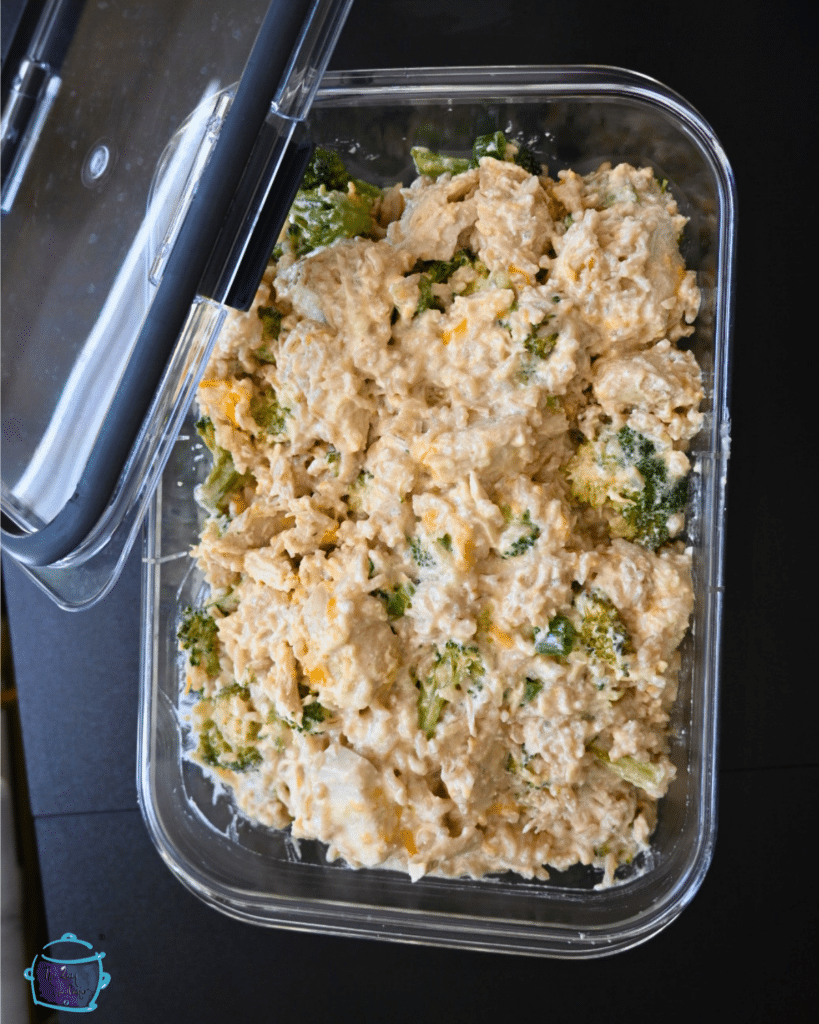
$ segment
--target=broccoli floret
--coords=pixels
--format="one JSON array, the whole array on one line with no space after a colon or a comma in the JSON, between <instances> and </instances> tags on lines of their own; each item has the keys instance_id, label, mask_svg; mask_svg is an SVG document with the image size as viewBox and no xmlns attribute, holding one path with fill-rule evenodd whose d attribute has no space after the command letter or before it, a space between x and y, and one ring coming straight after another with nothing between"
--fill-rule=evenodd
<instances>
[{"instance_id":1,"label":"broccoli floret","mask_svg":"<svg viewBox=\"0 0 819 1024\"><path fill-rule=\"evenodd\" d=\"M424 273L435 283L445 283L460 268L464 266L473 266L477 259L469 250L463 249L456 252L450 260L444 260L422 261L416 265L418 269L423 269Z\"/></svg>"},{"instance_id":2,"label":"broccoli floret","mask_svg":"<svg viewBox=\"0 0 819 1024\"><path fill-rule=\"evenodd\" d=\"M177 637L183 649L188 652L188 659L192 667L202 666L209 678L214 678L219 675L220 669L218 632L216 622L212 616L202 609L195 610L189 607L184 611L182 622L177 633Z\"/></svg>"},{"instance_id":3,"label":"broccoli floret","mask_svg":"<svg viewBox=\"0 0 819 1024\"><path fill-rule=\"evenodd\" d=\"M581 624L578 634L580 642L592 659L607 663L614 668L619 675L628 676L628 663L627 656L633 653L633 644L616 608L607 596L598 590L580 592L575 599L575 606L581 617Z\"/></svg>"},{"instance_id":4,"label":"broccoli floret","mask_svg":"<svg viewBox=\"0 0 819 1024\"><path fill-rule=\"evenodd\" d=\"M195 423L195 429L211 452L215 452L216 448L215 435L215 429L212 420L208 417L202 417Z\"/></svg>"},{"instance_id":5,"label":"broccoli floret","mask_svg":"<svg viewBox=\"0 0 819 1024\"><path fill-rule=\"evenodd\" d=\"M250 414L261 431L270 435L280 435L284 433L286 417L290 412L289 408L281 405L272 387L267 386L260 393L256 393L250 398L249 408Z\"/></svg>"},{"instance_id":6,"label":"broccoli floret","mask_svg":"<svg viewBox=\"0 0 819 1024\"><path fill-rule=\"evenodd\" d=\"M341 458L341 454L338 450L331 446L330 445L325 457L326 461L333 469L334 476L338 476Z\"/></svg>"},{"instance_id":7,"label":"broccoli floret","mask_svg":"<svg viewBox=\"0 0 819 1024\"><path fill-rule=\"evenodd\" d=\"M508 143L506 138L502 132L496 130L496 132L476 137L473 146L473 152L472 165L477 166L481 158L487 156L492 157L498 160L504 160L506 156L506 151Z\"/></svg>"},{"instance_id":8,"label":"broccoli floret","mask_svg":"<svg viewBox=\"0 0 819 1024\"><path fill-rule=\"evenodd\" d=\"M618 433L621 446L627 458L631 461L643 478L643 487L638 493L624 495L629 503L619 510L619 518L612 523L612 533L655 550L670 538L668 523L669 518L684 511L688 498L688 475L670 476L666 463L657 453L653 441L624 426Z\"/></svg>"},{"instance_id":9,"label":"broccoli floret","mask_svg":"<svg viewBox=\"0 0 819 1024\"><path fill-rule=\"evenodd\" d=\"M313 698L302 706L301 724L297 724L294 720L278 715L273 709L268 713L267 722L272 723L277 723L302 734L319 732L322 723L333 717L333 712L323 706L305 686L299 685L299 691L302 697L307 696Z\"/></svg>"},{"instance_id":10,"label":"broccoli floret","mask_svg":"<svg viewBox=\"0 0 819 1024\"><path fill-rule=\"evenodd\" d=\"M435 309L442 312L446 310L442 299L434 293L432 286L434 282L427 276L422 274L419 280L419 301L413 316L416 317L430 309Z\"/></svg>"},{"instance_id":11,"label":"broccoli floret","mask_svg":"<svg viewBox=\"0 0 819 1024\"><path fill-rule=\"evenodd\" d=\"M384 192L379 186L351 177L337 153L317 148L289 213L288 237L295 255L302 256L320 247L328 245L338 239L370 234L373 228L372 208L374 203Z\"/></svg>"},{"instance_id":12,"label":"broccoli floret","mask_svg":"<svg viewBox=\"0 0 819 1024\"><path fill-rule=\"evenodd\" d=\"M526 338L523 343L525 350L531 355L539 359L545 359L553 350L558 338L558 332L551 332L546 325L551 318L551 314L540 323L533 326L533 330Z\"/></svg>"},{"instance_id":13,"label":"broccoli floret","mask_svg":"<svg viewBox=\"0 0 819 1024\"><path fill-rule=\"evenodd\" d=\"M306 682L299 682L298 687L299 696L303 701L301 724L297 724L293 721L285 718L277 719L290 728L302 733L314 733L323 722L333 717L333 713L319 702L317 695L309 687Z\"/></svg>"},{"instance_id":14,"label":"broccoli floret","mask_svg":"<svg viewBox=\"0 0 819 1024\"><path fill-rule=\"evenodd\" d=\"M542 690L544 685L541 680L529 677L525 678L524 690L520 706L530 703Z\"/></svg>"},{"instance_id":15,"label":"broccoli floret","mask_svg":"<svg viewBox=\"0 0 819 1024\"><path fill-rule=\"evenodd\" d=\"M225 701L237 696L247 702L250 700L250 692L248 686L235 681L232 684L219 690L214 699Z\"/></svg>"},{"instance_id":16,"label":"broccoli floret","mask_svg":"<svg viewBox=\"0 0 819 1024\"><path fill-rule=\"evenodd\" d=\"M212 469L207 479L197 490L197 499L205 510L214 515L228 515L231 497L245 487L255 483L255 478L250 471L240 474L236 471L231 454L216 444L214 425L209 417L203 417L195 424L195 428L214 457Z\"/></svg>"},{"instance_id":17,"label":"broccoli floret","mask_svg":"<svg viewBox=\"0 0 819 1024\"><path fill-rule=\"evenodd\" d=\"M373 474L366 470L362 470L350 486L349 491L346 497L348 508L353 512L362 512L364 504L364 499L371 485L373 479Z\"/></svg>"},{"instance_id":18,"label":"broccoli floret","mask_svg":"<svg viewBox=\"0 0 819 1024\"><path fill-rule=\"evenodd\" d=\"M540 162L531 151L526 147L520 146L514 158L516 164L524 168L530 175L539 176L542 172L542 167Z\"/></svg>"},{"instance_id":19,"label":"broccoli floret","mask_svg":"<svg viewBox=\"0 0 819 1024\"><path fill-rule=\"evenodd\" d=\"M198 755L203 762L211 767L227 769L237 772L244 772L259 766L263 759L258 749L251 745L234 748L226 741L220 729L213 719L209 719L202 724L198 751ZM249 731L253 739L258 734L260 723L251 723L254 728Z\"/></svg>"},{"instance_id":20,"label":"broccoli floret","mask_svg":"<svg viewBox=\"0 0 819 1024\"><path fill-rule=\"evenodd\" d=\"M471 161L467 158L449 157L430 151L427 147L417 146L411 148L411 154L417 174L435 178L446 172L456 175L469 169Z\"/></svg>"},{"instance_id":21,"label":"broccoli floret","mask_svg":"<svg viewBox=\"0 0 819 1024\"><path fill-rule=\"evenodd\" d=\"M240 474L235 468L231 454L218 446L214 453L214 465L206 481L197 490L197 498L206 511L214 515L228 515L231 498L245 487L255 483L255 478L250 471Z\"/></svg>"},{"instance_id":22,"label":"broccoli floret","mask_svg":"<svg viewBox=\"0 0 819 1024\"><path fill-rule=\"evenodd\" d=\"M371 200L353 190L346 192L329 192L322 188L298 192L289 215L290 221L288 235L296 255L301 256L341 238L350 238L370 233L372 229Z\"/></svg>"},{"instance_id":23,"label":"broccoli floret","mask_svg":"<svg viewBox=\"0 0 819 1024\"><path fill-rule=\"evenodd\" d=\"M528 508L515 522L524 528L525 532L515 540L507 550L502 553L503 558L517 557L531 549L539 537L541 532L540 527L532 521Z\"/></svg>"},{"instance_id":24,"label":"broccoli floret","mask_svg":"<svg viewBox=\"0 0 819 1024\"><path fill-rule=\"evenodd\" d=\"M450 534L446 533L437 539L437 543L441 545L447 552L451 554L453 549L452 546L452 540Z\"/></svg>"},{"instance_id":25,"label":"broccoli floret","mask_svg":"<svg viewBox=\"0 0 819 1024\"><path fill-rule=\"evenodd\" d=\"M510 143L502 132L497 131L493 133L477 137L473 146L473 156L472 165L476 167L483 156L490 156L499 160L511 160L532 175L540 175L542 170L540 163L531 151L527 148L514 143Z\"/></svg>"},{"instance_id":26,"label":"broccoli floret","mask_svg":"<svg viewBox=\"0 0 819 1024\"><path fill-rule=\"evenodd\" d=\"M433 735L444 704L449 700L449 696L441 695L453 689L461 689L471 684L479 686L484 670L478 648L474 646L464 646L450 639L446 644L443 651L437 651L430 676L424 681L416 680L419 689L418 706L418 726L430 739Z\"/></svg>"},{"instance_id":27,"label":"broccoli floret","mask_svg":"<svg viewBox=\"0 0 819 1024\"><path fill-rule=\"evenodd\" d=\"M634 757L626 756L612 762L607 751L593 743L588 746L589 751L603 764L626 781L638 787L645 789L650 793L660 788L665 780L666 774L665 770L662 766L638 761Z\"/></svg>"},{"instance_id":28,"label":"broccoli floret","mask_svg":"<svg viewBox=\"0 0 819 1024\"><path fill-rule=\"evenodd\" d=\"M515 754L509 751L505 764L505 769L512 774L518 776L521 784L528 790L539 790L548 789L551 783L549 779L539 774L538 769L542 771L543 767L542 759L535 754L530 754L523 745L515 749Z\"/></svg>"},{"instance_id":29,"label":"broccoli floret","mask_svg":"<svg viewBox=\"0 0 819 1024\"><path fill-rule=\"evenodd\" d=\"M260 306L257 310L257 314L262 323L263 333L263 340L266 342L279 339L283 314L273 306Z\"/></svg>"},{"instance_id":30,"label":"broccoli floret","mask_svg":"<svg viewBox=\"0 0 819 1024\"><path fill-rule=\"evenodd\" d=\"M333 717L332 712L316 701L304 705L302 712L302 722L301 727L296 727L302 732L309 733L314 732L321 723Z\"/></svg>"},{"instance_id":31,"label":"broccoli floret","mask_svg":"<svg viewBox=\"0 0 819 1024\"><path fill-rule=\"evenodd\" d=\"M446 283L459 268L465 266L474 267L480 273L486 269L469 250L460 250L453 255L452 260L420 261L416 264L415 272L421 271L419 282L419 302L414 314L414 318L429 309L436 309L442 312L446 309L441 298L434 293L432 285Z\"/></svg>"},{"instance_id":32,"label":"broccoli floret","mask_svg":"<svg viewBox=\"0 0 819 1024\"><path fill-rule=\"evenodd\" d=\"M256 768L261 764L263 757L257 748L252 746L239 747L235 752L235 756L234 760L227 762L225 767L236 772L245 772Z\"/></svg>"},{"instance_id":33,"label":"broccoli floret","mask_svg":"<svg viewBox=\"0 0 819 1024\"><path fill-rule=\"evenodd\" d=\"M309 163L300 187L304 190L313 189L323 185L328 191L345 191L351 177L339 155L333 151L318 147L317 146Z\"/></svg>"},{"instance_id":34,"label":"broccoli floret","mask_svg":"<svg viewBox=\"0 0 819 1024\"><path fill-rule=\"evenodd\" d=\"M566 616L557 614L548 622L548 629L544 632L535 626L535 653L550 656L557 658L566 658L574 648L577 636L577 632L571 622Z\"/></svg>"},{"instance_id":35,"label":"broccoli floret","mask_svg":"<svg viewBox=\"0 0 819 1024\"><path fill-rule=\"evenodd\" d=\"M409 546L413 561L421 568L427 568L436 565L435 560L431 553L424 547L420 538L416 537L407 537L406 539Z\"/></svg>"},{"instance_id":36,"label":"broccoli floret","mask_svg":"<svg viewBox=\"0 0 819 1024\"><path fill-rule=\"evenodd\" d=\"M593 507L607 507L614 513L609 522L611 533L655 550L671 538L669 518L684 511L688 495L688 475L672 475L652 440L626 426L615 432L603 432L596 440L584 442L567 465L566 472L574 497Z\"/></svg>"},{"instance_id":37,"label":"broccoli floret","mask_svg":"<svg viewBox=\"0 0 819 1024\"><path fill-rule=\"evenodd\" d=\"M283 314L273 306L260 307L256 310L263 327L262 336L263 344L255 350L255 355L261 362L276 365L276 360L270 343L277 340L280 336Z\"/></svg>"},{"instance_id":38,"label":"broccoli floret","mask_svg":"<svg viewBox=\"0 0 819 1024\"><path fill-rule=\"evenodd\" d=\"M384 601L389 621L393 621L404 616L407 609L411 607L411 599L416 589L410 582L395 585L391 591L375 590L372 594Z\"/></svg>"},{"instance_id":39,"label":"broccoli floret","mask_svg":"<svg viewBox=\"0 0 819 1024\"><path fill-rule=\"evenodd\" d=\"M503 132L497 131L476 137L473 144L471 158L449 157L420 146L412 148L411 153L417 173L436 178L446 172L450 172L453 176L469 169L477 167L481 158L487 156L500 160L510 159L532 175L539 175L542 170L540 163L528 148L519 146L515 143L510 144Z\"/></svg>"},{"instance_id":40,"label":"broccoli floret","mask_svg":"<svg viewBox=\"0 0 819 1024\"><path fill-rule=\"evenodd\" d=\"M240 602L239 595L232 586L219 598L212 602L215 607L224 615L226 616L237 610Z\"/></svg>"}]
</instances>

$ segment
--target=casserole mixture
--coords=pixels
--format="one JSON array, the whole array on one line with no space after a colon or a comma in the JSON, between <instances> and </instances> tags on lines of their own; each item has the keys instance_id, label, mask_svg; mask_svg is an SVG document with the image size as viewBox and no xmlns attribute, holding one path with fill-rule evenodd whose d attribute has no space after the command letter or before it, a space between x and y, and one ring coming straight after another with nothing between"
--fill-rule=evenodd
<instances>
[{"instance_id":1,"label":"casserole mixture","mask_svg":"<svg viewBox=\"0 0 819 1024\"><path fill-rule=\"evenodd\" d=\"M667 754L667 730L692 603L691 554L681 539L688 484L687 444L701 426L702 375L693 356L676 344L691 333L700 293L677 248L685 222L667 188L649 169L604 165L584 178L569 170L551 180L529 155L499 134L478 139L472 161L413 150L419 175L409 187L383 190L350 178L335 156L318 150L252 310L228 321L198 392L199 430L215 464L197 497L210 513L193 553L211 591L206 607L185 612L178 635L186 656L186 688L200 693L192 715L196 760L231 785L240 811L266 825L326 842L328 859L452 877L508 871L539 878L579 862L602 868L604 885L650 841L658 803L675 773Z\"/></svg>"}]
</instances>

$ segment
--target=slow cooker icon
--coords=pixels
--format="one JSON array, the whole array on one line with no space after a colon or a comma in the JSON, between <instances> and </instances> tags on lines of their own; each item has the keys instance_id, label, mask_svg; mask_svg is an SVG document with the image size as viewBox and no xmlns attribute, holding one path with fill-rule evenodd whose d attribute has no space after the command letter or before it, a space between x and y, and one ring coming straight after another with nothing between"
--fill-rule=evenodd
<instances>
[{"instance_id":1,"label":"slow cooker icon","mask_svg":"<svg viewBox=\"0 0 819 1024\"><path fill-rule=\"evenodd\" d=\"M42 952L36 955L31 966L24 971L24 977L31 982L34 1004L65 1011L86 1012L96 1009L96 999L101 989L106 987L110 981L110 975L102 971L101 960L106 955L102 952L93 952L83 955L84 951L76 946L92 951L92 944L79 939L73 933L65 933L61 938L45 945Z\"/></svg>"}]
</instances>

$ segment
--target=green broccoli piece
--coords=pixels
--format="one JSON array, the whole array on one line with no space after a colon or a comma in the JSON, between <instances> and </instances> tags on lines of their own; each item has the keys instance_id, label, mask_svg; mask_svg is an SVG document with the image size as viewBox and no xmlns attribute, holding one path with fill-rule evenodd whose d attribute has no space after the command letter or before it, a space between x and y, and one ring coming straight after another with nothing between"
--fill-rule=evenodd
<instances>
[{"instance_id":1,"label":"green broccoli piece","mask_svg":"<svg viewBox=\"0 0 819 1024\"><path fill-rule=\"evenodd\" d=\"M435 178L446 172L450 172L453 176L478 166L481 158L487 156L500 160L506 160L510 142L500 130L475 137L473 144L471 158L451 157L431 151L422 145L411 148L411 154L417 173ZM531 174L539 175L542 170L540 163L528 148L512 144L511 160Z\"/></svg>"},{"instance_id":2,"label":"green broccoli piece","mask_svg":"<svg viewBox=\"0 0 819 1024\"><path fill-rule=\"evenodd\" d=\"M546 655L557 658L566 658L574 648L577 636L577 632L569 619L565 616L557 614L548 622L548 629L544 632L535 626L535 653L542 655Z\"/></svg>"},{"instance_id":3,"label":"green broccoli piece","mask_svg":"<svg viewBox=\"0 0 819 1024\"><path fill-rule=\"evenodd\" d=\"M435 309L442 312L446 309L442 299L434 293L432 288L433 282L428 276L422 274L419 280L419 301L413 316L416 317L430 309Z\"/></svg>"},{"instance_id":4,"label":"green broccoli piece","mask_svg":"<svg viewBox=\"0 0 819 1024\"><path fill-rule=\"evenodd\" d=\"M250 400L249 407L250 414L261 431L270 435L282 435L285 431L286 416L290 414L290 409L280 404L272 387L267 386L259 393L254 393Z\"/></svg>"},{"instance_id":5,"label":"green broccoli piece","mask_svg":"<svg viewBox=\"0 0 819 1024\"><path fill-rule=\"evenodd\" d=\"M221 755L231 750L218 727L212 719L208 719L203 723L197 753L204 763L212 767L219 767Z\"/></svg>"},{"instance_id":6,"label":"green broccoli piece","mask_svg":"<svg viewBox=\"0 0 819 1024\"><path fill-rule=\"evenodd\" d=\"M235 749L227 742L218 726L211 718L203 723L200 735L198 754L201 760L211 767L227 769L237 772L244 772L258 767L264 758L256 747L249 745ZM249 730L254 739L258 734L260 723L251 723L256 728Z\"/></svg>"},{"instance_id":7,"label":"green broccoli piece","mask_svg":"<svg viewBox=\"0 0 819 1024\"><path fill-rule=\"evenodd\" d=\"M533 326L533 330L524 340L523 345L527 353L539 359L545 359L553 350L558 338L558 332L550 332L545 324L552 318L551 314L540 323Z\"/></svg>"},{"instance_id":8,"label":"green broccoli piece","mask_svg":"<svg viewBox=\"0 0 819 1024\"><path fill-rule=\"evenodd\" d=\"M575 606L582 619L578 635L581 644L593 659L607 663L614 668L619 675L628 676L628 663L627 656L633 653L634 648L629 634L616 608L609 598L599 590L581 591L575 599Z\"/></svg>"},{"instance_id":9,"label":"green broccoli piece","mask_svg":"<svg viewBox=\"0 0 819 1024\"><path fill-rule=\"evenodd\" d=\"M592 742L587 748L599 761L626 781L649 792L659 789L665 780L666 772L662 766L653 764L649 762L641 762L632 757L626 756L611 762L608 752Z\"/></svg>"},{"instance_id":10,"label":"green broccoli piece","mask_svg":"<svg viewBox=\"0 0 819 1024\"><path fill-rule=\"evenodd\" d=\"M231 498L245 487L255 483L255 478L250 471L240 474L235 468L231 454L227 451L217 447L215 451L213 467L207 479L197 490L197 499L206 510L213 515L228 515Z\"/></svg>"},{"instance_id":11,"label":"green broccoli piece","mask_svg":"<svg viewBox=\"0 0 819 1024\"><path fill-rule=\"evenodd\" d=\"M340 238L350 238L371 233L373 229L373 205L384 191L377 186L351 177L337 154L317 148L289 213L288 237L295 255L302 256L320 247L328 245Z\"/></svg>"},{"instance_id":12,"label":"green broccoli piece","mask_svg":"<svg viewBox=\"0 0 819 1024\"><path fill-rule=\"evenodd\" d=\"M373 479L373 474L366 470L362 470L350 486L347 496L347 500L348 508L353 512L362 512L364 504L364 499L371 485Z\"/></svg>"},{"instance_id":13,"label":"green broccoli piece","mask_svg":"<svg viewBox=\"0 0 819 1024\"><path fill-rule=\"evenodd\" d=\"M530 175L539 176L542 172L542 166L540 162L528 147L519 146L518 151L514 156L515 163L524 168Z\"/></svg>"},{"instance_id":14,"label":"green broccoli piece","mask_svg":"<svg viewBox=\"0 0 819 1024\"><path fill-rule=\"evenodd\" d=\"M487 156L500 160L505 160L508 142L503 132L497 131L496 132L479 136L474 140L473 147L472 166L478 166L480 159Z\"/></svg>"},{"instance_id":15,"label":"green broccoli piece","mask_svg":"<svg viewBox=\"0 0 819 1024\"><path fill-rule=\"evenodd\" d=\"M452 540L450 534L446 533L439 538L437 538L437 543L441 545L448 553L452 554Z\"/></svg>"},{"instance_id":16,"label":"green broccoli piece","mask_svg":"<svg viewBox=\"0 0 819 1024\"><path fill-rule=\"evenodd\" d=\"M329 191L345 191L351 177L339 155L333 151L316 147L309 163L300 187L304 190L314 189L323 186Z\"/></svg>"},{"instance_id":17,"label":"green broccoli piece","mask_svg":"<svg viewBox=\"0 0 819 1024\"><path fill-rule=\"evenodd\" d=\"M477 646L464 646L450 639L445 645L443 652L437 651L430 676L425 681L415 680L419 689L418 706L418 725L428 738L432 738L444 704L450 699L441 695L441 690L460 689L471 683L480 687L480 680L484 673L484 667Z\"/></svg>"},{"instance_id":18,"label":"green broccoli piece","mask_svg":"<svg viewBox=\"0 0 819 1024\"><path fill-rule=\"evenodd\" d=\"M286 718L279 718L273 712L273 717L292 729L302 733L311 733L316 732L321 723L333 717L333 713L319 702L317 696L305 682L299 682L298 687L299 695L303 700L309 698L302 708L302 717L300 725Z\"/></svg>"},{"instance_id":19,"label":"green broccoli piece","mask_svg":"<svg viewBox=\"0 0 819 1024\"><path fill-rule=\"evenodd\" d=\"M684 511L688 496L688 475L679 476L670 474L667 465L651 439L626 426L615 432L604 432L596 440L583 442L565 468L572 493L578 500L595 508L605 506L613 513L610 522L611 533L655 550L671 538L668 524L670 517Z\"/></svg>"},{"instance_id":20,"label":"green broccoli piece","mask_svg":"<svg viewBox=\"0 0 819 1024\"><path fill-rule=\"evenodd\" d=\"M389 621L393 621L404 616L407 609L411 607L411 598L415 591L414 586L409 582L397 585L390 591L376 590L371 593L384 601Z\"/></svg>"},{"instance_id":21,"label":"green broccoli piece","mask_svg":"<svg viewBox=\"0 0 819 1024\"><path fill-rule=\"evenodd\" d=\"M670 539L668 524L669 517L684 512L688 498L688 475L670 477L666 463L657 453L653 441L624 426L617 434L625 457L632 461L643 480L643 487L639 492L623 494L629 503L619 510L620 516L612 525L612 532L654 550Z\"/></svg>"},{"instance_id":22,"label":"green broccoli piece","mask_svg":"<svg viewBox=\"0 0 819 1024\"><path fill-rule=\"evenodd\" d=\"M261 764L263 757L257 748L252 746L239 747L235 752L235 759L226 763L224 767L237 772L245 772L256 768Z\"/></svg>"},{"instance_id":23,"label":"green broccoli piece","mask_svg":"<svg viewBox=\"0 0 819 1024\"><path fill-rule=\"evenodd\" d=\"M456 251L450 260L421 261L417 266L421 267L434 283L445 283L460 268L466 266L474 266L477 261L477 257L466 249Z\"/></svg>"},{"instance_id":24,"label":"green broccoli piece","mask_svg":"<svg viewBox=\"0 0 819 1024\"><path fill-rule=\"evenodd\" d=\"M273 306L259 306L256 312L263 325L262 338L263 344L255 350L255 355L261 362L276 365L276 358L269 343L279 339L283 314Z\"/></svg>"},{"instance_id":25,"label":"green broccoli piece","mask_svg":"<svg viewBox=\"0 0 819 1024\"><path fill-rule=\"evenodd\" d=\"M177 637L183 649L187 651L190 664L195 667L202 665L209 679L219 676L220 669L218 632L216 622L212 616L202 609L193 609L188 607L183 614L182 621L177 633Z\"/></svg>"},{"instance_id":26,"label":"green broccoli piece","mask_svg":"<svg viewBox=\"0 0 819 1024\"><path fill-rule=\"evenodd\" d=\"M499 160L507 160L511 156L512 161L526 170L530 175L540 175L542 170L540 163L529 149L515 143L511 144L513 153L509 153L510 143L502 132L496 131L494 133L478 136L473 145L473 153L472 166L478 166L480 159L485 156L489 156Z\"/></svg>"},{"instance_id":27,"label":"green broccoli piece","mask_svg":"<svg viewBox=\"0 0 819 1024\"><path fill-rule=\"evenodd\" d=\"M310 162L289 214L288 238L296 255L301 256L341 238L350 238L371 233L373 226L372 209L375 202L384 192L376 185L352 177L337 153L317 147Z\"/></svg>"},{"instance_id":28,"label":"green broccoli piece","mask_svg":"<svg viewBox=\"0 0 819 1024\"><path fill-rule=\"evenodd\" d=\"M208 417L202 417L195 423L195 428L209 450L213 453L216 451L215 430L212 420Z\"/></svg>"},{"instance_id":29,"label":"green broccoli piece","mask_svg":"<svg viewBox=\"0 0 819 1024\"><path fill-rule=\"evenodd\" d=\"M195 428L214 457L212 469L206 481L197 488L197 498L202 507L212 515L228 515L231 496L255 482L255 478L250 471L240 474L236 471L231 454L216 444L214 425L209 417L203 417L195 424Z\"/></svg>"},{"instance_id":30,"label":"green broccoli piece","mask_svg":"<svg viewBox=\"0 0 819 1024\"><path fill-rule=\"evenodd\" d=\"M435 560L431 553L424 547L422 541L417 537L407 537L406 540L409 545L411 554L413 560L419 567L424 568L432 567L436 564Z\"/></svg>"},{"instance_id":31,"label":"green broccoli piece","mask_svg":"<svg viewBox=\"0 0 819 1024\"><path fill-rule=\"evenodd\" d=\"M436 309L442 312L446 309L441 298L434 293L432 286L436 284L446 283L459 268L465 266L474 267L480 273L486 269L469 250L460 250L453 255L452 260L420 261L416 264L415 272L421 271L419 282L419 303L413 315L415 317L429 309Z\"/></svg>"},{"instance_id":32,"label":"green broccoli piece","mask_svg":"<svg viewBox=\"0 0 819 1024\"><path fill-rule=\"evenodd\" d=\"M264 341L278 340L280 334L283 315L280 311L273 306L259 306L257 310L257 314L262 323L263 332L262 336Z\"/></svg>"},{"instance_id":33,"label":"green broccoli piece","mask_svg":"<svg viewBox=\"0 0 819 1024\"><path fill-rule=\"evenodd\" d=\"M526 677L525 681L524 690L520 706L530 703L541 691L544 685L541 680L529 677Z\"/></svg>"},{"instance_id":34,"label":"green broccoli piece","mask_svg":"<svg viewBox=\"0 0 819 1024\"><path fill-rule=\"evenodd\" d=\"M228 686L223 688L216 693L214 699L225 701L236 695L246 702L250 701L250 694L249 687L235 681Z\"/></svg>"},{"instance_id":35,"label":"green broccoli piece","mask_svg":"<svg viewBox=\"0 0 819 1024\"><path fill-rule=\"evenodd\" d=\"M318 248L329 245L337 239L369 234L372 230L371 199L353 190L346 192L329 192L321 188L298 192L289 215L290 221L288 235L296 256L303 256Z\"/></svg>"},{"instance_id":36,"label":"green broccoli piece","mask_svg":"<svg viewBox=\"0 0 819 1024\"><path fill-rule=\"evenodd\" d=\"M531 549L541 534L541 530L539 526L532 521L528 508L523 514L518 521L519 525L524 527L526 532L515 540L512 544L509 549L502 553L503 558L517 557Z\"/></svg>"},{"instance_id":37,"label":"green broccoli piece","mask_svg":"<svg viewBox=\"0 0 819 1024\"><path fill-rule=\"evenodd\" d=\"M333 717L333 713L318 702L314 701L305 705L302 710L302 723L301 728L297 727L300 732L307 733L313 733L321 723Z\"/></svg>"},{"instance_id":38,"label":"green broccoli piece","mask_svg":"<svg viewBox=\"0 0 819 1024\"><path fill-rule=\"evenodd\" d=\"M211 602L225 617L238 609L240 599L238 594L232 586L219 598Z\"/></svg>"},{"instance_id":39,"label":"green broccoli piece","mask_svg":"<svg viewBox=\"0 0 819 1024\"><path fill-rule=\"evenodd\" d=\"M453 176L469 169L471 162L468 158L449 157L430 151L427 147L417 146L410 150L417 174L435 178L446 172L450 172Z\"/></svg>"}]
</instances>

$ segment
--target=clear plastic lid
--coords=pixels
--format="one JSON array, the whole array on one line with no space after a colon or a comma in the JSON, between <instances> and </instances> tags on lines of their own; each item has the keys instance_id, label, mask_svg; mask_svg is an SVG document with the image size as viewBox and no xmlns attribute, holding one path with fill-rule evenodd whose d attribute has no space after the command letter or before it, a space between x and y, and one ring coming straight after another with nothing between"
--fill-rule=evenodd
<instances>
[{"instance_id":1,"label":"clear plastic lid","mask_svg":"<svg viewBox=\"0 0 819 1024\"><path fill-rule=\"evenodd\" d=\"M51 0L30 40L7 58L19 62L3 112L2 365L2 499L4 547L62 607L86 607L107 592L127 556L176 430L229 305L249 304L310 151L302 123L353 0L249 0L239 8L219 0L150 1L128 6Z\"/></svg>"}]
</instances>

